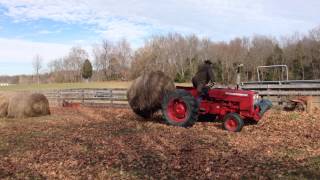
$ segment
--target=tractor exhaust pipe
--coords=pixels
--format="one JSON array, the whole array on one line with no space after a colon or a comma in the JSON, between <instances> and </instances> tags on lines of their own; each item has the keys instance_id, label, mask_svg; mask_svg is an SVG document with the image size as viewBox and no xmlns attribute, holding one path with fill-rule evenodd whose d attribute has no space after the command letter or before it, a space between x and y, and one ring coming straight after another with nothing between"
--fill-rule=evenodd
<instances>
[{"instance_id":1,"label":"tractor exhaust pipe","mask_svg":"<svg viewBox=\"0 0 320 180\"><path fill-rule=\"evenodd\" d=\"M236 73L237 72L236 84L237 84L236 88L237 90L240 89L241 77L241 70L244 65L243 64L239 64L237 67Z\"/></svg>"}]
</instances>

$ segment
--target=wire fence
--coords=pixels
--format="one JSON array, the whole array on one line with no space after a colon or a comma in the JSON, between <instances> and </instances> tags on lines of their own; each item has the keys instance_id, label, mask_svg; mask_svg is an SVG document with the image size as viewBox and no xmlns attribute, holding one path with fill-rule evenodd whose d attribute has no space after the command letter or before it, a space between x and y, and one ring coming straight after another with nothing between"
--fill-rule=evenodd
<instances>
[{"instance_id":1,"label":"wire fence","mask_svg":"<svg viewBox=\"0 0 320 180\"><path fill-rule=\"evenodd\" d=\"M93 89L89 88L87 89L70 89L56 90L36 91L44 94L48 98L50 105L55 106L69 106L80 105L96 107L110 107L108 106L117 107L128 107L128 102L126 94L127 89L123 88L103 88ZM241 88L245 90L253 90L259 92L260 95L269 97L274 103L283 102L287 97L298 96L314 96L314 103L319 104L320 106L320 82L315 83L274 84L264 84L252 83L242 84ZM217 88L223 88L222 86Z\"/></svg>"}]
</instances>

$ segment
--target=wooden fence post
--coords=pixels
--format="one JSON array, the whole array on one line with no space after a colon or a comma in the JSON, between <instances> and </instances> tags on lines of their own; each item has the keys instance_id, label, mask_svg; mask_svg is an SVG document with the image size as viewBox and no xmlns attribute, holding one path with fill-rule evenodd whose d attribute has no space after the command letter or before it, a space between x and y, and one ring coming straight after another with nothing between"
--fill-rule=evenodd
<instances>
[{"instance_id":1,"label":"wooden fence post","mask_svg":"<svg viewBox=\"0 0 320 180\"><path fill-rule=\"evenodd\" d=\"M126 96L126 90L120 89L113 89L109 88L111 89L89 89L91 90L85 89L79 89L71 91L69 90L55 90L52 92L53 98L52 96L52 101L57 103L58 106L63 106L64 102L66 103L70 101L75 101L84 104L88 101L90 103L99 105L99 102L102 101L102 103L107 103L110 105L115 105L122 104L122 103L125 99L122 98ZM66 99L67 101L64 100Z\"/></svg>"},{"instance_id":2,"label":"wooden fence post","mask_svg":"<svg viewBox=\"0 0 320 180\"><path fill-rule=\"evenodd\" d=\"M111 105L113 105L113 89L110 89L110 93L111 101Z\"/></svg>"},{"instance_id":3,"label":"wooden fence post","mask_svg":"<svg viewBox=\"0 0 320 180\"><path fill-rule=\"evenodd\" d=\"M58 95L57 102L58 106L62 106L61 98L61 94L60 90L57 90L57 97Z\"/></svg>"},{"instance_id":4,"label":"wooden fence post","mask_svg":"<svg viewBox=\"0 0 320 180\"><path fill-rule=\"evenodd\" d=\"M86 90L82 89L81 93L82 91L82 104L84 104L85 98L85 92L84 91Z\"/></svg>"},{"instance_id":5,"label":"wooden fence post","mask_svg":"<svg viewBox=\"0 0 320 180\"><path fill-rule=\"evenodd\" d=\"M312 96L308 96L307 99L306 110L307 108L307 113L313 113L313 97Z\"/></svg>"}]
</instances>

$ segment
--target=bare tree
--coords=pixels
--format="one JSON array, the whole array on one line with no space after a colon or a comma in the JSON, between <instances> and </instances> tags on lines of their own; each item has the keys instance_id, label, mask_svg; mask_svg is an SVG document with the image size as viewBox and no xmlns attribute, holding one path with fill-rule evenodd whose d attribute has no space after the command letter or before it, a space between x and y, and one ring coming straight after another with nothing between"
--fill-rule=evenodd
<instances>
[{"instance_id":1,"label":"bare tree","mask_svg":"<svg viewBox=\"0 0 320 180\"><path fill-rule=\"evenodd\" d=\"M85 50L80 47L72 47L68 55L63 59L64 65L65 73L67 76L66 78L68 82L79 82L81 79L81 71L82 65L87 58L88 60L89 55L88 54Z\"/></svg>"},{"instance_id":2,"label":"bare tree","mask_svg":"<svg viewBox=\"0 0 320 180\"><path fill-rule=\"evenodd\" d=\"M94 71L93 80L102 80L119 79L128 76L129 71L132 79L146 72L160 70L164 72L173 79L177 81L190 81L192 77L196 72L198 64L207 59L213 61L216 73L217 81L229 84L235 82L236 76L235 69L238 64L244 64L243 77L246 80L257 80L257 75L256 68L261 65L286 64L289 66L289 76L293 78L308 79L320 79L320 26L310 31L308 34L296 34L292 37L288 36L278 40L273 37L257 35L250 37L238 37L228 41L220 42L216 42L211 39L197 37L196 35L186 36L176 33L159 36L154 36L145 42L144 46L134 51L131 49L130 45L125 39L118 42L110 42L106 40L93 47L94 61ZM86 52L80 48L73 48L69 54L65 57L50 63L51 72L60 80L64 82L74 82L80 77L79 66L88 56ZM262 75L271 79L278 78L281 71Z\"/></svg>"},{"instance_id":3,"label":"bare tree","mask_svg":"<svg viewBox=\"0 0 320 180\"><path fill-rule=\"evenodd\" d=\"M39 74L42 67L43 62L43 58L39 55L36 55L33 60L33 67L37 77L37 83L40 84L40 74Z\"/></svg>"},{"instance_id":4,"label":"bare tree","mask_svg":"<svg viewBox=\"0 0 320 180\"><path fill-rule=\"evenodd\" d=\"M60 82L58 83L65 82L65 78L66 74L65 72L64 61L63 63L64 59L62 58L58 59L56 59L48 63L48 66L50 70L51 77L52 77L54 82Z\"/></svg>"},{"instance_id":5,"label":"bare tree","mask_svg":"<svg viewBox=\"0 0 320 180\"><path fill-rule=\"evenodd\" d=\"M110 64L111 59L111 55L113 47L113 44L110 42L106 40L103 40L101 44L99 44L95 45L93 49L94 58L94 65L98 78L96 79L101 80L106 80L108 75L107 74L107 69Z\"/></svg>"},{"instance_id":6,"label":"bare tree","mask_svg":"<svg viewBox=\"0 0 320 180\"><path fill-rule=\"evenodd\" d=\"M93 52L95 60L94 61L94 66L96 71L97 79L100 80L120 79L126 78L128 70L131 64L132 56L133 52L131 48L129 43L124 39L120 41L115 43L112 43L106 40L103 40L101 44L97 45L94 46Z\"/></svg>"}]
</instances>

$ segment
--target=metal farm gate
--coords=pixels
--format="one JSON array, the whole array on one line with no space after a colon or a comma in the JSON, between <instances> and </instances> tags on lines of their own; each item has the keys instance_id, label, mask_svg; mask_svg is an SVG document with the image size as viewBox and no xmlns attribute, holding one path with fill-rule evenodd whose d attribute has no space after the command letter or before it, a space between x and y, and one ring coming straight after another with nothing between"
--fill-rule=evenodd
<instances>
[{"instance_id":1,"label":"metal farm gate","mask_svg":"<svg viewBox=\"0 0 320 180\"><path fill-rule=\"evenodd\" d=\"M320 107L320 80L289 80L288 75L288 67L285 65L274 65L270 66L259 66L257 69L258 77L258 81L244 82L240 83L240 87L245 90L253 90L259 92L260 96L269 98L274 104L282 105L286 105L290 100L303 97L307 97L311 99L312 106ZM262 80L261 73L262 68L282 68L283 70L282 79L278 81L266 81Z\"/></svg>"},{"instance_id":2,"label":"metal farm gate","mask_svg":"<svg viewBox=\"0 0 320 180\"><path fill-rule=\"evenodd\" d=\"M122 107L126 107L128 106L126 94L127 89L121 89L117 88L111 89L106 89L102 88L100 89L68 89L60 90L40 91L37 92L43 93L48 99L51 106L70 106L79 105L99 107L109 106Z\"/></svg>"}]
</instances>

